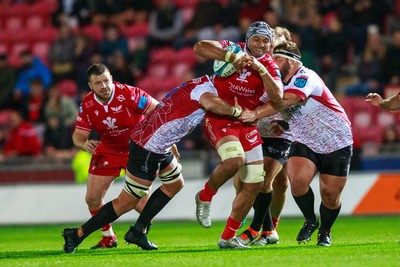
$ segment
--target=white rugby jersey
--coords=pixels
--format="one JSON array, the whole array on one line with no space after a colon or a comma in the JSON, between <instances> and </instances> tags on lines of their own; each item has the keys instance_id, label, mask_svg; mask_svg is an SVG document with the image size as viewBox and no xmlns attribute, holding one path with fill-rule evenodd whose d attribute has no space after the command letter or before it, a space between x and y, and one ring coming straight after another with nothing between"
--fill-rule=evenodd
<instances>
[{"instance_id":1,"label":"white rugby jersey","mask_svg":"<svg viewBox=\"0 0 400 267\"><path fill-rule=\"evenodd\" d=\"M303 100L296 105L289 107L281 113L287 122L288 120L293 140L304 144L316 153L325 154L331 153L337 150L353 144L351 128L351 124L344 110L318 75L314 71L302 66L284 87L284 92L289 92L297 95Z\"/></svg>"},{"instance_id":2,"label":"white rugby jersey","mask_svg":"<svg viewBox=\"0 0 400 267\"><path fill-rule=\"evenodd\" d=\"M290 130L290 129L286 131L282 134L278 136L274 134L271 130L274 125L277 124L273 121L283 120L282 114L278 113L267 117L264 117L259 120L257 124L257 128L262 138L281 138L285 139L292 140L292 136Z\"/></svg>"},{"instance_id":3,"label":"white rugby jersey","mask_svg":"<svg viewBox=\"0 0 400 267\"><path fill-rule=\"evenodd\" d=\"M209 92L217 95L217 91L207 76L204 76L187 82L176 88L164 97L160 102L156 108L137 125L131 135L131 139L137 144L145 149L154 153L161 154L168 152L175 143L188 134L203 120L206 111L204 110L199 101L202 94Z\"/></svg>"}]
</instances>

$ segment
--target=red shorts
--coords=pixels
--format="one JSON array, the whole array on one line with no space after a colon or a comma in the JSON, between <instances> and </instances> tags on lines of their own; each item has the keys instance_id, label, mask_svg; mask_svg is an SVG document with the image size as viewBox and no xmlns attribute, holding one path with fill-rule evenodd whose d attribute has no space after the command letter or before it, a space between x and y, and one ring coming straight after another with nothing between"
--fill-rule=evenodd
<instances>
[{"instance_id":1,"label":"red shorts","mask_svg":"<svg viewBox=\"0 0 400 267\"><path fill-rule=\"evenodd\" d=\"M128 160L128 151L121 151L113 150L100 144L95 150L92 155L90 164L89 169L89 173L94 175L109 176L113 176L117 177L120 175L121 169L126 169L126 165Z\"/></svg>"},{"instance_id":2,"label":"red shorts","mask_svg":"<svg viewBox=\"0 0 400 267\"><path fill-rule=\"evenodd\" d=\"M214 147L218 142L221 138L228 136L236 136L239 140L245 152L249 151L257 146L262 144L261 138L256 126L245 124L238 121L233 121L228 119L224 119L211 117L206 117L203 123L203 127L209 139L212 143Z\"/></svg>"}]
</instances>

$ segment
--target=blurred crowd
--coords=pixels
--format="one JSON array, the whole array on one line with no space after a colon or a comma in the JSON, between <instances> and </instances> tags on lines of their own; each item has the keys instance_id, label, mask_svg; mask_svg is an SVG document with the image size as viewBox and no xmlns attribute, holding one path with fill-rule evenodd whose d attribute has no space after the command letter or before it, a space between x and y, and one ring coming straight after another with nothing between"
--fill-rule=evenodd
<instances>
[{"instance_id":1,"label":"blurred crowd","mask_svg":"<svg viewBox=\"0 0 400 267\"><path fill-rule=\"evenodd\" d=\"M234 41L243 41L249 23L258 20L265 20L271 27L280 26L288 28L301 49L303 64L318 72L338 99L353 98L362 99L369 91L383 94L396 91L400 86L400 0L176 0L1 0L0 8L0 160L15 156L45 156L64 158L72 158L76 152L72 145L71 135L81 99L88 91L86 70L93 62L102 62L108 65L115 81L134 85L146 90L158 99L183 81L202 75L212 73L212 63L195 55L192 48L196 41L203 39L228 39ZM199 129L179 144L182 150L203 149L209 145ZM382 143L386 135L398 137L397 117L393 116L382 128L378 142ZM388 134L385 128L391 128L393 132Z\"/></svg>"}]
</instances>

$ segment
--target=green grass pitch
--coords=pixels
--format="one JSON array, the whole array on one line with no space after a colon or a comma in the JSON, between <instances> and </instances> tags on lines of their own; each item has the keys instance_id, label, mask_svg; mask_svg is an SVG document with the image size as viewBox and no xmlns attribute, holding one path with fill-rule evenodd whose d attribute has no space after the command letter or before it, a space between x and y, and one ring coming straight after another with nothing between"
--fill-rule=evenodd
<instances>
[{"instance_id":1,"label":"green grass pitch","mask_svg":"<svg viewBox=\"0 0 400 267\"><path fill-rule=\"evenodd\" d=\"M299 218L282 218L278 230L280 237L280 244L261 247L254 247L249 250L222 250L217 247L217 241L224 226L224 222L213 222L212 228L204 229L197 222L181 221L155 221L148 238L159 246L159 251L143 251L135 246L125 244L123 236L129 227L129 223L114 223L113 227L119 239L118 248L105 250L90 250L91 246L97 243L101 236L101 232L95 232L82 243L74 254L66 254L62 251L63 239L60 234L64 227L75 227L80 224L58 225L0 226L0 266L124 266L188 266L192 267L203 266L222 266L226 267L241 266L287 266L291 267L304 266L336 266L375 266L400 266L400 216L364 216L360 217L339 217L332 230L333 247L316 247L316 232L312 237L312 241L305 245L298 245L295 239L303 220Z\"/></svg>"}]
</instances>

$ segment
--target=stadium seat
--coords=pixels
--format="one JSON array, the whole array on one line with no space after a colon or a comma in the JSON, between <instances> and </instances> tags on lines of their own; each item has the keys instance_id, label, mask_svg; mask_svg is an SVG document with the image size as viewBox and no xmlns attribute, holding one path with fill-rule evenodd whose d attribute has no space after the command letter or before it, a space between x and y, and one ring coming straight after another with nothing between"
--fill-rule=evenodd
<instances>
[{"instance_id":1,"label":"stadium seat","mask_svg":"<svg viewBox=\"0 0 400 267\"><path fill-rule=\"evenodd\" d=\"M191 70L191 65L185 62L181 62L183 63L175 63L172 67L172 68L171 72L172 76L183 78L187 72Z\"/></svg>"},{"instance_id":2,"label":"stadium seat","mask_svg":"<svg viewBox=\"0 0 400 267\"><path fill-rule=\"evenodd\" d=\"M169 74L169 65L165 63L154 62L154 63L152 62L148 67L147 75L154 78L164 78L168 76Z\"/></svg>"},{"instance_id":3,"label":"stadium seat","mask_svg":"<svg viewBox=\"0 0 400 267\"><path fill-rule=\"evenodd\" d=\"M76 82L74 80L70 79L66 79L57 83L58 88L61 95L69 96L69 97L73 98L77 97L78 91L78 86Z\"/></svg>"},{"instance_id":4,"label":"stadium seat","mask_svg":"<svg viewBox=\"0 0 400 267\"><path fill-rule=\"evenodd\" d=\"M379 109L373 106L362 98L353 97L351 103L348 104L351 105L352 113L353 113L351 122L357 126L367 127L376 123L376 116L378 112Z\"/></svg>"},{"instance_id":5,"label":"stadium seat","mask_svg":"<svg viewBox=\"0 0 400 267\"><path fill-rule=\"evenodd\" d=\"M199 0L175 0L175 5L179 8L186 8L188 7L193 8L198 4Z\"/></svg>"},{"instance_id":6,"label":"stadium seat","mask_svg":"<svg viewBox=\"0 0 400 267\"><path fill-rule=\"evenodd\" d=\"M37 15L41 16L45 18L49 18L50 19L52 13L53 13L57 10L58 6L58 1L56 0L38 0L40 1L35 1L35 3L31 4L28 10L29 14L32 15Z\"/></svg>"},{"instance_id":7,"label":"stadium seat","mask_svg":"<svg viewBox=\"0 0 400 267\"><path fill-rule=\"evenodd\" d=\"M8 52L8 46L0 41L0 54L7 54Z\"/></svg>"},{"instance_id":8,"label":"stadium seat","mask_svg":"<svg viewBox=\"0 0 400 267\"><path fill-rule=\"evenodd\" d=\"M181 63L183 62L189 64L190 66L194 66L197 62L196 55L192 47L186 47L181 49L176 52L175 61L177 63Z\"/></svg>"},{"instance_id":9,"label":"stadium seat","mask_svg":"<svg viewBox=\"0 0 400 267\"><path fill-rule=\"evenodd\" d=\"M352 130L353 132L353 136L356 136L357 140L359 140L360 144L363 145L372 143L375 144L380 144L382 141L382 135L383 127L379 126L369 127L363 127L353 126Z\"/></svg>"},{"instance_id":10,"label":"stadium seat","mask_svg":"<svg viewBox=\"0 0 400 267\"><path fill-rule=\"evenodd\" d=\"M158 80L150 76L148 76L144 78L137 83L137 87L144 90L154 97L161 89L161 86Z\"/></svg>"},{"instance_id":11,"label":"stadium seat","mask_svg":"<svg viewBox=\"0 0 400 267\"><path fill-rule=\"evenodd\" d=\"M46 42L37 42L32 45L32 53L37 56L42 60L42 62L48 66L49 66L49 56L48 58L50 47L50 43Z\"/></svg>"},{"instance_id":12,"label":"stadium seat","mask_svg":"<svg viewBox=\"0 0 400 267\"><path fill-rule=\"evenodd\" d=\"M29 30L30 35L31 35L33 43L34 42L45 42L52 43L56 38L58 34L58 33L57 29L51 26L48 26L43 28L39 31L35 30Z\"/></svg>"},{"instance_id":13,"label":"stadium seat","mask_svg":"<svg viewBox=\"0 0 400 267\"><path fill-rule=\"evenodd\" d=\"M9 31L19 31L23 29L23 18L18 16L11 16L13 17L8 17L5 21L4 30Z\"/></svg>"},{"instance_id":14,"label":"stadium seat","mask_svg":"<svg viewBox=\"0 0 400 267\"><path fill-rule=\"evenodd\" d=\"M22 18L26 17L28 13L31 8L31 5L27 3L15 3L13 4L8 6L6 9L5 15L8 17L18 17Z\"/></svg>"},{"instance_id":15,"label":"stadium seat","mask_svg":"<svg viewBox=\"0 0 400 267\"><path fill-rule=\"evenodd\" d=\"M350 121L352 121L354 114L354 102L358 100L355 100L355 97L344 97L340 99L338 99L338 100L341 106L342 106L346 113Z\"/></svg>"},{"instance_id":16,"label":"stadium seat","mask_svg":"<svg viewBox=\"0 0 400 267\"><path fill-rule=\"evenodd\" d=\"M119 28L119 29L123 36L124 36L127 38L136 37L140 37L147 36L148 34L149 28L147 23L137 23L130 25L126 25L122 24Z\"/></svg>"},{"instance_id":17,"label":"stadium seat","mask_svg":"<svg viewBox=\"0 0 400 267\"><path fill-rule=\"evenodd\" d=\"M384 127L390 125L397 123L396 122L395 114L388 111L383 110L379 110L376 117L376 123L381 126Z\"/></svg>"},{"instance_id":18,"label":"stadium seat","mask_svg":"<svg viewBox=\"0 0 400 267\"><path fill-rule=\"evenodd\" d=\"M32 15L27 18L25 24L27 29L32 30L38 30L42 29L45 25L45 20L42 16L36 15Z\"/></svg>"},{"instance_id":19,"label":"stadium seat","mask_svg":"<svg viewBox=\"0 0 400 267\"><path fill-rule=\"evenodd\" d=\"M97 42L103 39L103 30L100 26L95 24L90 24L92 25L85 26L82 30L83 33L87 35L95 41Z\"/></svg>"},{"instance_id":20,"label":"stadium seat","mask_svg":"<svg viewBox=\"0 0 400 267\"><path fill-rule=\"evenodd\" d=\"M151 64L158 63L163 63L169 65L173 64L175 60L177 55L177 51L171 47L164 47L160 48L156 48L151 50L150 53L149 63Z\"/></svg>"}]
</instances>

